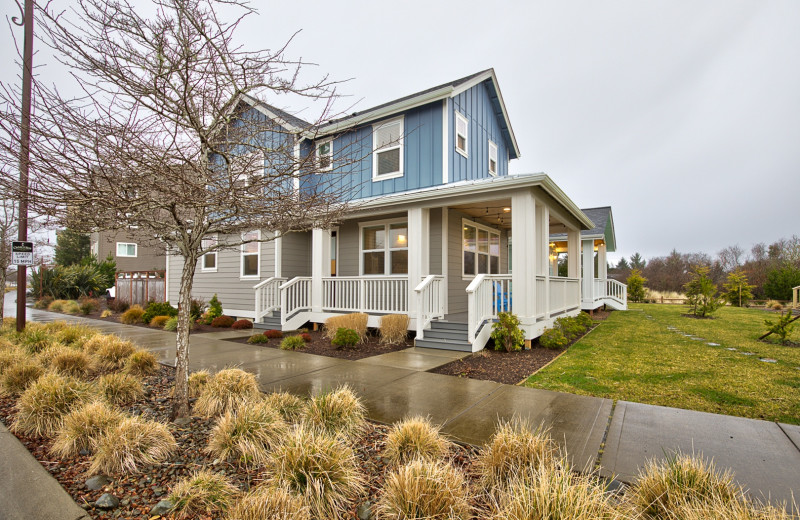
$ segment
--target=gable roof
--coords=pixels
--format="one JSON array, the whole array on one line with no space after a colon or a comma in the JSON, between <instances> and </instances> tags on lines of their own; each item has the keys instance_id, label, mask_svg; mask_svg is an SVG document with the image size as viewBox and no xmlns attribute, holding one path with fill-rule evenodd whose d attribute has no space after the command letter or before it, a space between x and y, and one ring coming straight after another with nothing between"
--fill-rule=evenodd
<instances>
[{"instance_id":1,"label":"gable roof","mask_svg":"<svg viewBox=\"0 0 800 520\"><path fill-rule=\"evenodd\" d=\"M303 132L309 130L312 126L312 124L300 118L248 94L241 94L241 99L280 124L289 130L295 132Z\"/></svg>"},{"instance_id":2,"label":"gable roof","mask_svg":"<svg viewBox=\"0 0 800 520\"><path fill-rule=\"evenodd\" d=\"M607 252L614 252L616 248L616 240L612 214L610 206L580 209L593 223L594 227L591 229L581 231L581 239L601 239L605 241ZM566 234L561 233L549 235L552 241L566 240Z\"/></svg>"}]
</instances>

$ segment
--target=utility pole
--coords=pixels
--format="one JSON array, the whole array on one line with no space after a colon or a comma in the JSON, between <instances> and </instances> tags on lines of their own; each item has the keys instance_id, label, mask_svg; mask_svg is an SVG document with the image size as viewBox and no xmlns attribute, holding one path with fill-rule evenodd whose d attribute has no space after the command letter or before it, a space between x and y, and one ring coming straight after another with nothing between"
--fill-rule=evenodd
<instances>
[{"instance_id":1,"label":"utility pole","mask_svg":"<svg viewBox=\"0 0 800 520\"><path fill-rule=\"evenodd\" d=\"M20 174L18 240L22 242L27 241L28 229L28 193L30 142L32 71L33 37L34 20L33 13L33 0L25 0L25 5L21 21L15 17L11 19L17 26L24 26L22 107L21 117ZM27 266L18 265L17 280L17 318L16 327L18 332L24 330L26 321Z\"/></svg>"}]
</instances>

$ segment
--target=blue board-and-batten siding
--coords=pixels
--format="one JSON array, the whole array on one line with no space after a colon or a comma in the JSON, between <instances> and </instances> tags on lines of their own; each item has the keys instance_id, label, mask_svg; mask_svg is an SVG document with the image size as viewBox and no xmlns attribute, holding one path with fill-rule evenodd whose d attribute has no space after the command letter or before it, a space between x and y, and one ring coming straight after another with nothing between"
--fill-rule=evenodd
<instances>
[{"instance_id":1,"label":"blue board-and-batten siding","mask_svg":"<svg viewBox=\"0 0 800 520\"><path fill-rule=\"evenodd\" d=\"M452 100L452 110L449 115L450 143L456 143L455 112L459 112L462 116L466 117L469 123L468 140L468 157L465 157L455 150L455 145L449 150L450 182L481 179L490 177L488 170L488 140L493 141L498 147L498 176L508 175L508 145L503 135L497 116L497 104L491 100L490 96L485 83L481 83L455 96Z\"/></svg>"},{"instance_id":2,"label":"blue board-and-batten siding","mask_svg":"<svg viewBox=\"0 0 800 520\"><path fill-rule=\"evenodd\" d=\"M373 181L373 129L380 121L344 133L333 140L333 151L334 163L342 164L331 173L318 175L316 179L303 179L303 189L314 189L345 190L351 200L390 194L434 186L442 183L442 117L443 106L440 101L406 111L403 115L403 175L392 179ZM396 118L396 116L383 121L388 121Z\"/></svg>"}]
</instances>

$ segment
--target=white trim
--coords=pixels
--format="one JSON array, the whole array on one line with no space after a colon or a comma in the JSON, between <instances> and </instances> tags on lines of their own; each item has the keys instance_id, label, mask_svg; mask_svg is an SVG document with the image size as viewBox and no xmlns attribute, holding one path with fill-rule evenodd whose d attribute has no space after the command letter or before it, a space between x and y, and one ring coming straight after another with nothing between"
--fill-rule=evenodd
<instances>
[{"instance_id":1,"label":"white trim","mask_svg":"<svg viewBox=\"0 0 800 520\"><path fill-rule=\"evenodd\" d=\"M325 172L333 170L333 137L328 137L315 142L313 151L315 163L317 167L319 172ZM326 167L322 167L320 164L319 148L325 144L329 144L329 151L325 155L328 159L328 164Z\"/></svg>"},{"instance_id":2,"label":"white trim","mask_svg":"<svg viewBox=\"0 0 800 520\"><path fill-rule=\"evenodd\" d=\"M488 141L488 159L487 170L489 175L495 178L498 174L499 165L498 160L498 146L490 138ZM492 158L492 152L494 152L494 172L491 168Z\"/></svg>"},{"instance_id":3,"label":"white trim","mask_svg":"<svg viewBox=\"0 0 800 520\"><path fill-rule=\"evenodd\" d=\"M263 106L259 100L246 93L241 93L240 98L258 111L262 113L278 123L281 126L292 132L300 132L304 130L292 124L280 117L270 110ZM233 103L232 109L235 109L237 103Z\"/></svg>"},{"instance_id":4,"label":"white trim","mask_svg":"<svg viewBox=\"0 0 800 520\"><path fill-rule=\"evenodd\" d=\"M449 155L450 151L449 132L449 121L450 105L451 101L450 98L445 98L443 102L442 133L442 144L443 148L442 159L442 184L447 184L449 181Z\"/></svg>"},{"instance_id":5,"label":"white trim","mask_svg":"<svg viewBox=\"0 0 800 520\"><path fill-rule=\"evenodd\" d=\"M300 185L299 166L301 162L300 139L297 137L295 137L295 143L293 148L293 152L296 166L298 167L293 177L293 188L295 192L299 194L300 189Z\"/></svg>"},{"instance_id":6,"label":"white trim","mask_svg":"<svg viewBox=\"0 0 800 520\"><path fill-rule=\"evenodd\" d=\"M116 242L115 253L115 257L126 258L138 258L138 244L129 242ZM130 246L134 246L134 252L132 255L128 254L120 254L119 245Z\"/></svg>"},{"instance_id":7,"label":"white trim","mask_svg":"<svg viewBox=\"0 0 800 520\"><path fill-rule=\"evenodd\" d=\"M253 231L242 233L241 237L243 240L245 235L254 231L258 236L257 241L246 244L241 244L240 249L240 271L239 276L240 280L247 280L260 279L261 271L261 230L253 230ZM245 247L250 244L256 244L257 248L257 252L255 254L257 255L257 268L258 272L254 275L244 275L244 267ZM248 253L249 256L255 253L249 253Z\"/></svg>"},{"instance_id":8,"label":"white trim","mask_svg":"<svg viewBox=\"0 0 800 520\"><path fill-rule=\"evenodd\" d=\"M167 301L178 301L170 299L169 286L170 256L169 248L167 245L165 248L165 293Z\"/></svg>"},{"instance_id":9,"label":"white trim","mask_svg":"<svg viewBox=\"0 0 800 520\"><path fill-rule=\"evenodd\" d=\"M466 158L470 157L469 156L469 119L459 112L455 110L455 123L454 127L455 135L454 143L455 151ZM462 150L459 146L459 137L463 135L464 139L464 149ZM462 135L459 130L459 123L464 123L465 131Z\"/></svg>"},{"instance_id":10,"label":"white trim","mask_svg":"<svg viewBox=\"0 0 800 520\"><path fill-rule=\"evenodd\" d=\"M219 258L218 251L212 251L205 254L201 256L201 272L218 272L218 264ZM215 267L211 268L205 268L205 258L210 255L214 255L215 259ZM203 238L203 241L213 239L215 242L214 247L218 246L219 242L217 233L212 235L209 235Z\"/></svg>"},{"instance_id":11,"label":"white trim","mask_svg":"<svg viewBox=\"0 0 800 520\"><path fill-rule=\"evenodd\" d=\"M409 236L406 240L406 247L402 248L394 248L390 247L389 234L390 236L390 226L393 224L405 223L408 231L408 218L399 217L401 218L385 219L366 222L359 222L359 234L358 238L359 248L359 276L401 276L405 273L391 274L391 251L408 250L408 246ZM378 252L382 250L377 249L363 250L363 228L368 227L377 227L383 225L385 234L385 242L382 251L384 252L384 274L374 274L364 275L363 256L365 252Z\"/></svg>"},{"instance_id":12,"label":"white trim","mask_svg":"<svg viewBox=\"0 0 800 520\"><path fill-rule=\"evenodd\" d=\"M330 276L338 276L339 271L340 249L341 234L339 226L333 226L329 231L332 238L334 231L336 234L336 248L334 252L336 257L336 273L331 273Z\"/></svg>"},{"instance_id":13,"label":"white trim","mask_svg":"<svg viewBox=\"0 0 800 520\"><path fill-rule=\"evenodd\" d=\"M461 261L461 274L462 280L473 280L478 274L485 274L489 275L500 274L501 265L500 264L501 255L498 249L498 255L491 255L491 234L497 235L501 245L502 241L502 230L488 226L466 218L461 218L461 233L460 247ZM478 268L478 254L485 254L489 257L487 267L490 272L484 273L478 273L471 275L464 274L464 226L476 227L476 243L475 260L475 272ZM478 250L478 238L477 231L481 230L489 232L488 253L480 253ZM498 273L491 273L491 256L496 256L498 259Z\"/></svg>"},{"instance_id":14,"label":"white trim","mask_svg":"<svg viewBox=\"0 0 800 520\"><path fill-rule=\"evenodd\" d=\"M404 115L387 121L383 121L374 125L373 127L372 176L373 182L378 182L404 176ZM399 149L399 171L378 175L378 162L377 157L379 153L384 153L395 149ZM391 143L381 148L377 148L377 134L382 128L399 123L399 129L397 143Z\"/></svg>"},{"instance_id":15,"label":"white trim","mask_svg":"<svg viewBox=\"0 0 800 520\"><path fill-rule=\"evenodd\" d=\"M441 208L442 212L442 246L441 260L442 264L441 268L444 279L444 312L446 315L449 311L448 285L449 275L449 261L448 254L449 246L449 236L448 232L449 218L449 209L446 205Z\"/></svg>"},{"instance_id":16,"label":"white trim","mask_svg":"<svg viewBox=\"0 0 800 520\"><path fill-rule=\"evenodd\" d=\"M278 235L277 237L273 239L274 245L274 275L277 279L281 277L282 265L281 266L282 258L282 236Z\"/></svg>"}]
</instances>

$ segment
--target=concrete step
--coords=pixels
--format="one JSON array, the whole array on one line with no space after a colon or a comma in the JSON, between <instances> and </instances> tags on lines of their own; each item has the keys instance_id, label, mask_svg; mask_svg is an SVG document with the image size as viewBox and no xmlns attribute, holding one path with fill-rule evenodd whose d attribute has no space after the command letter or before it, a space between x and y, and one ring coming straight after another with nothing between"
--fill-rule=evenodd
<instances>
[{"instance_id":1,"label":"concrete step","mask_svg":"<svg viewBox=\"0 0 800 520\"><path fill-rule=\"evenodd\" d=\"M278 330L282 330L281 320L280 316L271 315L273 316L264 316L261 321L254 323L254 328L269 330L273 329Z\"/></svg>"},{"instance_id":2,"label":"concrete step","mask_svg":"<svg viewBox=\"0 0 800 520\"><path fill-rule=\"evenodd\" d=\"M432 329L434 328L424 331L424 339L441 339L456 340L467 341L467 330L441 329Z\"/></svg>"},{"instance_id":3,"label":"concrete step","mask_svg":"<svg viewBox=\"0 0 800 520\"><path fill-rule=\"evenodd\" d=\"M415 339L415 346L417 347L438 349L459 351L466 352L472 352L472 347L470 343L466 341L439 339L430 339L426 338L424 339Z\"/></svg>"},{"instance_id":4,"label":"concrete step","mask_svg":"<svg viewBox=\"0 0 800 520\"><path fill-rule=\"evenodd\" d=\"M468 330L468 325L465 323L456 322L452 322L444 320L435 320L431 322L431 330L449 330L464 331L465 334Z\"/></svg>"}]
</instances>

